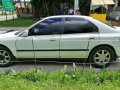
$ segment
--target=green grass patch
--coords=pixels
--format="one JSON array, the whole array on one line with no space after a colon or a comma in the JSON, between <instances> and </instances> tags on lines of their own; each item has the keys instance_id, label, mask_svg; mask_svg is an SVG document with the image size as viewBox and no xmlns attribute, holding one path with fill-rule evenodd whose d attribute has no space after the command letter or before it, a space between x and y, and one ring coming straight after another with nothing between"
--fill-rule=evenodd
<instances>
[{"instance_id":1,"label":"green grass patch","mask_svg":"<svg viewBox=\"0 0 120 90\"><path fill-rule=\"evenodd\" d=\"M73 67L75 69L72 71L67 71L67 66L65 66L63 70L54 72L45 72L41 70L34 70L25 72L25 71L15 73L7 73L9 72L1 73L0 76L0 90L120 90L120 71L111 71L111 72L104 70L100 72L94 72L91 67L89 70L85 70L83 73L81 70L77 70L77 69Z\"/></svg>"},{"instance_id":2,"label":"green grass patch","mask_svg":"<svg viewBox=\"0 0 120 90\"><path fill-rule=\"evenodd\" d=\"M0 9L2 9L2 6L0 4Z\"/></svg>"},{"instance_id":3,"label":"green grass patch","mask_svg":"<svg viewBox=\"0 0 120 90\"><path fill-rule=\"evenodd\" d=\"M0 27L27 27L33 24L39 20L35 20L34 18L17 18L13 20L1 21L0 22Z\"/></svg>"}]
</instances>

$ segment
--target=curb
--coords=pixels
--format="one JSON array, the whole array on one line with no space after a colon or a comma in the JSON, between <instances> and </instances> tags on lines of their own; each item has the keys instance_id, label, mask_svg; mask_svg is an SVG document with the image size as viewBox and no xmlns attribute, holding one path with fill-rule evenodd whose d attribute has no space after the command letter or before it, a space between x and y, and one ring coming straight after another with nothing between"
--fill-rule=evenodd
<instances>
[{"instance_id":1,"label":"curb","mask_svg":"<svg viewBox=\"0 0 120 90\"><path fill-rule=\"evenodd\" d=\"M11 30L24 30L28 28L29 27L0 27L0 31L4 31Z\"/></svg>"}]
</instances>

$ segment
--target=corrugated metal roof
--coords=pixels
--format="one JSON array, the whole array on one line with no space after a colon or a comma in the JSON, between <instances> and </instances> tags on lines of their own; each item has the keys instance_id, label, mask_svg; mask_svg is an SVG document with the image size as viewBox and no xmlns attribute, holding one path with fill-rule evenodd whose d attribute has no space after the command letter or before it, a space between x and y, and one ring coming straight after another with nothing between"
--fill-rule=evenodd
<instances>
[{"instance_id":1,"label":"corrugated metal roof","mask_svg":"<svg viewBox=\"0 0 120 90\"><path fill-rule=\"evenodd\" d=\"M91 4L94 5L104 5L115 4L113 0L91 0Z\"/></svg>"}]
</instances>

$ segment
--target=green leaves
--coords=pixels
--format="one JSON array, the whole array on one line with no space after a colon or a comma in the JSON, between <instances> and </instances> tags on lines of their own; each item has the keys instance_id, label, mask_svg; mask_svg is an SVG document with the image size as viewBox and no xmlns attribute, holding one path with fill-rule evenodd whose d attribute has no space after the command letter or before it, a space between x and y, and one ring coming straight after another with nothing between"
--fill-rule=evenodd
<instances>
[{"instance_id":1,"label":"green leaves","mask_svg":"<svg viewBox=\"0 0 120 90\"><path fill-rule=\"evenodd\" d=\"M73 69L72 71L68 70L68 66L66 64L63 69L59 71L54 71L47 72L37 69L38 70L26 71L16 72L15 74L11 74L1 73L0 76L0 90L35 90L119 90L120 86L120 71L108 71L94 72L91 66L90 65L90 69L86 70L85 69L83 74L80 69L79 71L74 63L73 65Z\"/></svg>"}]
</instances>

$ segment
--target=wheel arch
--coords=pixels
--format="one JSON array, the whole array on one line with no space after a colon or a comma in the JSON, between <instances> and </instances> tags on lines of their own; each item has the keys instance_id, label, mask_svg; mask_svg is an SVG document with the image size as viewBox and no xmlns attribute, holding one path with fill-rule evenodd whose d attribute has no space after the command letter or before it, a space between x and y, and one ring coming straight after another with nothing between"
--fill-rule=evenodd
<instances>
[{"instance_id":1,"label":"wheel arch","mask_svg":"<svg viewBox=\"0 0 120 90\"><path fill-rule=\"evenodd\" d=\"M3 47L7 49L11 52L14 57L15 57L12 51L6 46L2 44L0 44L0 47Z\"/></svg>"},{"instance_id":2,"label":"wheel arch","mask_svg":"<svg viewBox=\"0 0 120 90\"><path fill-rule=\"evenodd\" d=\"M115 50L113 46L107 44L104 44L96 46L95 47L91 49L88 55L88 59L90 56L90 55L94 49L95 49L102 46L110 47L114 52L115 56L114 58L116 58L113 60L116 60L117 55Z\"/></svg>"}]
</instances>

